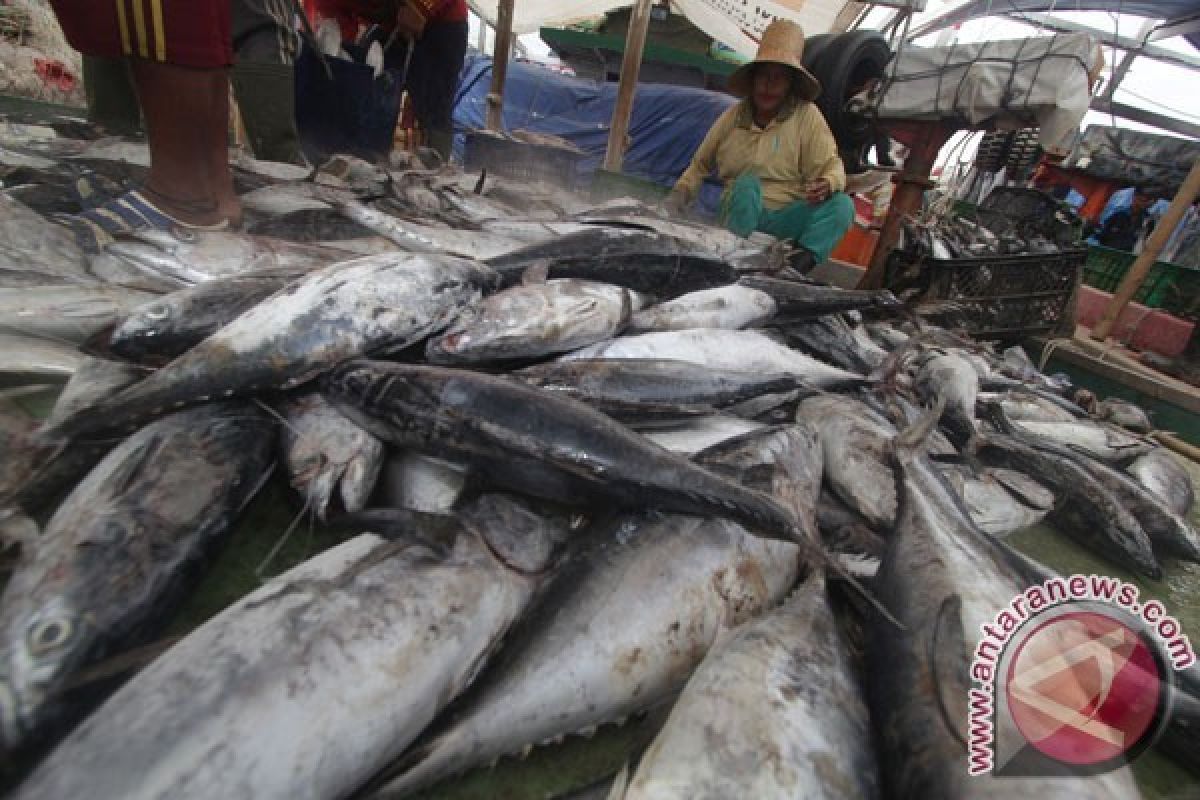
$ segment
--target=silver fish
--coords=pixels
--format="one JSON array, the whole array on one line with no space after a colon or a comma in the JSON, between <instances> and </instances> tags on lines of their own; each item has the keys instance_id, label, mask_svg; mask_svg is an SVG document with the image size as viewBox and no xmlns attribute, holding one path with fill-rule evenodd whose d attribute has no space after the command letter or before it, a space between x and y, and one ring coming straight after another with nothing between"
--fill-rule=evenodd
<instances>
[{"instance_id":1,"label":"silver fish","mask_svg":"<svg viewBox=\"0 0 1200 800\"><path fill-rule=\"evenodd\" d=\"M329 504L336 491L345 510L353 513L364 509L377 481L384 460L384 446L378 439L352 422L334 408L315 390L289 399L279 408L284 417L280 439L284 460L292 486L305 497L308 505L322 521L326 519Z\"/></svg>"},{"instance_id":2,"label":"silver fish","mask_svg":"<svg viewBox=\"0 0 1200 800\"><path fill-rule=\"evenodd\" d=\"M117 240L106 247L106 252L132 265L137 269L186 286L205 282L212 279L253 272L284 269L298 272L315 270L347 259L346 253L338 250L239 233L215 232L188 232L184 238L167 231L148 230Z\"/></svg>"},{"instance_id":3,"label":"silver fish","mask_svg":"<svg viewBox=\"0 0 1200 800\"><path fill-rule=\"evenodd\" d=\"M391 254L361 258L312 273L248 310L177 359L108 401L97 413L73 417L43 431L48 440L121 427L169 409L218 397L247 394L270 388L295 388L322 373L334 364L359 355L400 350L444 327L463 306L479 298L483 287L491 285L495 275L479 263L451 257Z\"/></svg>"},{"instance_id":4,"label":"silver fish","mask_svg":"<svg viewBox=\"0 0 1200 800\"><path fill-rule=\"evenodd\" d=\"M1052 493L1019 473L1008 470L984 469L977 476L971 469L942 466L942 473L960 497L973 522L986 533L992 536L1002 537L1032 526L1043 520L1053 508L1055 499ZM1015 483L1021 491L1015 492L1008 487Z\"/></svg>"},{"instance_id":5,"label":"silver fish","mask_svg":"<svg viewBox=\"0 0 1200 800\"><path fill-rule=\"evenodd\" d=\"M953 441L961 446L975 434L977 429L975 421L976 405L979 388L979 375L971 361L957 353L935 351L932 356L924 360L916 375L915 384L919 392L928 404L933 405L939 397L945 400L945 410L942 422Z\"/></svg>"},{"instance_id":6,"label":"silver fish","mask_svg":"<svg viewBox=\"0 0 1200 800\"><path fill-rule=\"evenodd\" d=\"M650 800L751 797L761 800L801 798L871 799L881 795L866 704L827 600L823 577L814 575L781 606L738 627L711 649L686 685L660 734L646 751L625 792L614 800Z\"/></svg>"},{"instance_id":7,"label":"silver fish","mask_svg":"<svg viewBox=\"0 0 1200 800\"><path fill-rule=\"evenodd\" d=\"M862 376L829 365L791 349L758 331L730 331L711 329L662 332L619 337L609 342L586 347L560 358L565 361L587 358L634 358L671 359L704 365L708 368L793 374L813 386L825 388L862 381Z\"/></svg>"},{"instance_id":8,"label":"silver fish","mask_svg":"<svg viewBox=\"0 0 1200 800\"><path fill-rule=\"evenodd\" d=\"M1016 419L1011 422L1019 433L1065 445L1098 460L1110 462L1130 461L1153 450L1156 446L1153 442L1126 432L1122 429L1108 423L1084 421L1064 422L1046 422L1024 419Z\"/></svg>"},{"instance_id":9,"label":"silver fish","mask_svg":"<svg viewBox=\"0 0 1200 800\"><path fill-rule=\"evenodd\" d=\"M597 282L566 279L509 288L491 295L464 310L445 332L429 341L426 347L427 360L439 364L468 364L515 359L532 359L569 351L609 339L623 330L629 321L631 311L629 293L623 288Z\"/></svg>"},{"instance_id":10,"label":"silver fish","mask_svg":"<svg viewBox=\"0 0 1200 800\"><path fill-rule=\"evenodd\" d=\"M1154 449L1137 459L1129 466L1128 470L1138 482L1165 503L1177 514L1185 517L1190 514L1195 502L1195 492L1190 474L1182 465L1179 460L1163 447Z\"/></svg>"},{"instance_id":11,"label":"silver fish","mask_svg":"<svg viewBox=\"0 0 1200 800\"><path fill-rule=\"evenodd\" d=\"M67 380L85 360L85 356L74 346L51 339L0 331L0 387L47 381L63 382Z\"/></svg>"},{"instance_id":12,"label":"silver fish","mask_svg":"<svg viewBox=\"0 0 1200 800\"><path fill-rule=\"evenodd\" d=\"M4 193L0 193L0 286L29 286L53 283L84 284L96 284L98 279L90 272L87 260L70 230L64 226L53 223Z\"/></svg>"},{"instance_id":13,"label":"silver fish","mask_svg":"<svg viewBox=\"0 0 1200 800\"><path fill-rule=\"evenodd\" d=\"M373 361L351 361L327 373L321 389L340 411L390 444L465 461L495 485L566 503L610 503L691 513L728 515L762 532L790 540L795 536L795 520L789 512L766 494L735 484L663 448L582 403L536 389L515 380L461 370Z\"/></svg>"},{"instance_id":14,"label":"silver fish","mask_svg":"<svg viewBox=\"0 0 1200 800\"><path fill-rule=\"evenodd\" d=\"M242 404L214 404L167 417L142 429L117 447L78 485L49 520L34 552L24 552L0 602L0 730L4 752L12 753L44 737L84 710L64 693L75 672L104 657L147 642L181 598L195 576L195 565L270 474L275 423L263 413Z\"/></svg>"},{"instance_id":15,"label":"silver fish","mask_svg":"<svg viewBox=\"0 0 1200 800\"><path fill-rule=\"evenodd\" d=\"M692 292L635 313L630 321L629 330L633 332L680 330L700 328L717 328L733 330L758 326L770 320L777 311L775 301L765 292L735 284L728 286Z\"/></svg>"},{"instance_id":16,"label":"silver fish","mask_svg":"<svg viewBox=\"0 0 1200 800\"><path fill-rule=\"evenodd\" d=\"M643 436L662 447L673 452L692 455L724 441L765 427L764 424L726 414L713 414L691 418L684 422L668 426L640 430Z\"/></svg>"},{"instance_id":17,"label":"silver fish","mask_svg":"<svg viewBox=\"0 0 1200 800\"><path fill-rule=\"evenodd\" d=\"M970 521L960 502L928 459L915 453L915 439L907 432L894 451L901 496L899 517L875 583L879 598L904 626L903 631L877 617L868 637L869 700L874 728L879 733L882 780L892 798L976 798L1023 800L1030 798L1137 798L1138 790L1128 767L1090 778L969 776L966 745L971 661L981 631L1026 585L1010 566L996 545ZM1019 736L1010 723L999 719L996 736Z\"/></svg>"},{"instance_id":18,"label":"silver fish","mask_svg":"<svg viewBox=\"0 0 1200 800\"><path fill-rule=\"evenodd\" d=\"M406 509L430 513L445 513L454 507L463 493L468 476L468 469L465 465L427 456L407 449L394 450L385 457L382 473L378 482L378 504L384 507Z\"/></svg>"},{"instance_id":19,"label":"silver fish","mask_svg":"<svg viewBox=\"0 0 1200 800\"><path fill-rule=\"evenodd\" d=\"M887 460L891 440L896 434L895 429L863 404L851 398L834 395L818 395L803 399L797 409L797 419L805 422L817 432L823 447L825 479L836 496L864 517L871 527L886 531L894 524L896 512L896 495L893 475Z\"/></svg>"},{"instance_id":20,"label":"silver fish","mask_svg":"<svg viewBox=\"0 0 1200 800\"><path fill-rule=\"evenodd\" d=\"M155 294L117 287L87 286L56 286L52 285L14 289L0 288L0 330L11 333L21 333L80 344L97 332L111 325L133 309L153 299Z\"/></svg>"},{"instance_id":21,"label":"silver fish","mask_svg":"<svg viewBox=\"0 0 1200 800\"><path fill-rule=\"evenodd\" d=\"M320 800L347 796L408 745L446 703L468 686L544 578L561 532L555 524L513 499L487 495L460 516L458 535L446 553L417 539L390 542L367 532L277 577L204 624L138 674L67 739L18 790L19 798L225 798L232 800L272 797Z\"/></svg>"},{"instance_id":22,"label":"silver fish","mask_svg":"<svg viewBox=\"0 0 1200 800\"><path fill-rule=\"evenodd\" d=\"M721 627L730 627L776 604L796 579L797 551L795 545L753 537L733 521L676 515L633 514L590 531L592 546L567 564L507 642L504 650L462 702L459 711L383 776L378 797L403 797L442 778L552 739L616 720L661 701L680 687L714 641Z\"/></svg>"}]
</instances>

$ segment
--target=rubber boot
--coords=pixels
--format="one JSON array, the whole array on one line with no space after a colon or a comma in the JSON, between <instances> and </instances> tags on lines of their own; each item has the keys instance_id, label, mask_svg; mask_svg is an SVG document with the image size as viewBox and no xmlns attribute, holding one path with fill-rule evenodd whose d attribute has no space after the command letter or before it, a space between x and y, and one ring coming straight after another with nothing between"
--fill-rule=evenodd
<instances>
[{"instance_id":1,"label":"rubber boot","mask_svg":"<svg viewBox=\"0 0 1200 800\"><path fill-rule=\"evenodd\" d=\"M295 120L294 71L291 65L247 61L237 63L232 70L232 82L241 117L254 155L259 159L308 166L301 149Z\"/></svg>"},{"instance_id":2,"label":"rubber boot","mask_svg":"<svg viewBox=\"0 0 1200 800\"><path fill-rule=\"evenodd\" d=\"M436 129L427 130L428 146L440 155L443 164L449 164L451 160L453 145L453 131Z\"/></svg>"},{"instance_id":3,"label":"rubber boot","mask_svg":"<svg viewBox=\"0 0 1200 800\"><path fill-rule=\"evenodd\" d=\"M123 59L102 58L84 55L82 59L82 69L89 121L102 127L110 134L128 136L136 135L141 132L141 112L127 64Z\"/></svg>"}]
</instances>

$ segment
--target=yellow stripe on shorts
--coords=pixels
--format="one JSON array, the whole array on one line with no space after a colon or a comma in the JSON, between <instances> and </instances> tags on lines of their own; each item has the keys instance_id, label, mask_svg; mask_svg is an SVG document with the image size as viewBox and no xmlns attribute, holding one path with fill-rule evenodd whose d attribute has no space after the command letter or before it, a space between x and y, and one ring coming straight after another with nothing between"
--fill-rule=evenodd
<instances>
[{"instance_id":1,"label":"yellow stripe on shorts","mask_svg":"<svg viewBox=\"0 0 1200 800\"><path fill-rule=\"evenodd\" d=\"M138 49L138 54L145 59L149 59L149 47L146 22L143 6L143 0L133 0L133 11Z\"/></svg>"},{"instance_id":2,"label":"yellow stripe on shorts","mask_svg":"<svg viewBox=\"0 0 1200 800\"><path fill-rule=\"evenodd\" d=\"M165 62L166 58L166 42L163 11L162 0L151 0L151 10L155 41L155 57L160 62Z\"/></svg>"},{"instance_id":3,"label":"yellow stripe on shorts","mask_svg":"<svg viewBox=\"0 0 1200 800\"><path fill-rule=\"evenodd\" d=\"M122 52L127 56L133 55L125 6L125 0L115 0L117 11L118 21L122 45Z\"/></svg>"}]
</instances>

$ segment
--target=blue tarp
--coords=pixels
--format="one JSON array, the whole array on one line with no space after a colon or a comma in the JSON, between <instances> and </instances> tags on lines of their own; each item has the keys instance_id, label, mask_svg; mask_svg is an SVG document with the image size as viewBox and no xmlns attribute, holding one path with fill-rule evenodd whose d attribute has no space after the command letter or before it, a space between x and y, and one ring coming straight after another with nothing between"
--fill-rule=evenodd
<instances>
[{"instance_id":1,"label":"blue tarp","mask_svg":"<svg viewBox=\"0 0 1200 800\"><path fill-rule=\"evenodd\" d=\"M506 130L522 129L561 137L587 153L580 169L589 175L603 163L618 84L596 82L563 75L546 68L514 61L509 64L504 91L503 125ZM625 152L622 172L670 187L685 168L716 118L736 100L728 95L699 89L657 84L639 84L636 91L629 126L630 145ZM455 103L454 122L457 133L485 127L486 99L492 76L492 59L472 51L465 62ZM715 183L707 186L701 197L701 207L711 212L721 191ZM456 156L462 160L462 135L456 138Z\"/></svg>"}]
</instances>

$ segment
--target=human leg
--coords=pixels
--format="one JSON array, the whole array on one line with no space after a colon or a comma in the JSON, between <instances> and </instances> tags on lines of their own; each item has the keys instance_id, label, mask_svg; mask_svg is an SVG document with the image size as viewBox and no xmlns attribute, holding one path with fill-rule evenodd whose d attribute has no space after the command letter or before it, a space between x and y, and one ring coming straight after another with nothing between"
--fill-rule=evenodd
<instances>
[{"instance_id":1,"label":"human leg","mask_svg":"<svg viewBox=\"0 0 1200 800\"><path fill-rule=\"evenodd\" d=\"M236 224L240 222L241 212L228 163L229 78L226 69L198 69L135 59L132 63L134 79L145 118L151 157L150 175L145 186L146 193L161 210L187 224L210 225L226 220Z\"/></svg>"},{"instance_id":2,"label":"human leg","mask_svg":"<svg viewBox=\"0 0 1200 800\"><path fill-rule=\"evenodd\" d=\"M759 229L778 238L792 240L812 253L815 263L820 263L828 259L830 253L842 239L853 220L854 214L853 201L845 193L837 192L821 203L815 206L802 201L794 203L777 210L766 212Z\"/></svg>"},{"instance_id":3,"label":"human leg","mask_svg":"<svg viewBox=\"0 0 1200 800\"><path fill-rule=\"evenodd\" d=\"M84 55L82 59L83 77L89 120L114 134L123 135L132 135L141 131L141 115L136 94L134 90L127 62L120 58L106 58Z\"/></svg>"},{"instance_id":4,"label":"human leg","mask_svg":"<svg viewBox=\"0 0 1200 800\"><path fill-rule=\"evenodd\" d=\"M294 62L298 48L298 38L292 26L293 5L289 0L232 0L233 47L237 57L231 77L243 124L255 156L262 159L300 164L307 163L301 151L295 119L295 97Z\"/></svg>"},{"instance_id":5,"label":"human leg","mask_svg":"<svg viewBox=\"0 0 1200 800\"><path fill-rule=\"evenodd\" d=\"M468 27L465 21L431 23L426 28L422 36L416 43L406 82L416 118L425 132L429 145L439 153L444 161L449 161L453 142L453 106L466 51Z\"/></svg>"},{"instance_id":6,"label":"human leg","mask_svg":"<svg viewBox=\"0 0 1200 800\"><path fill-rule=\"evenodd\" d=\"M721 223L736 235L745 237L759 228L763 217L762 185L759 177L750 173L745 173L737 178L723 199L720 217Z\"/></svg>"}]
</instances>

